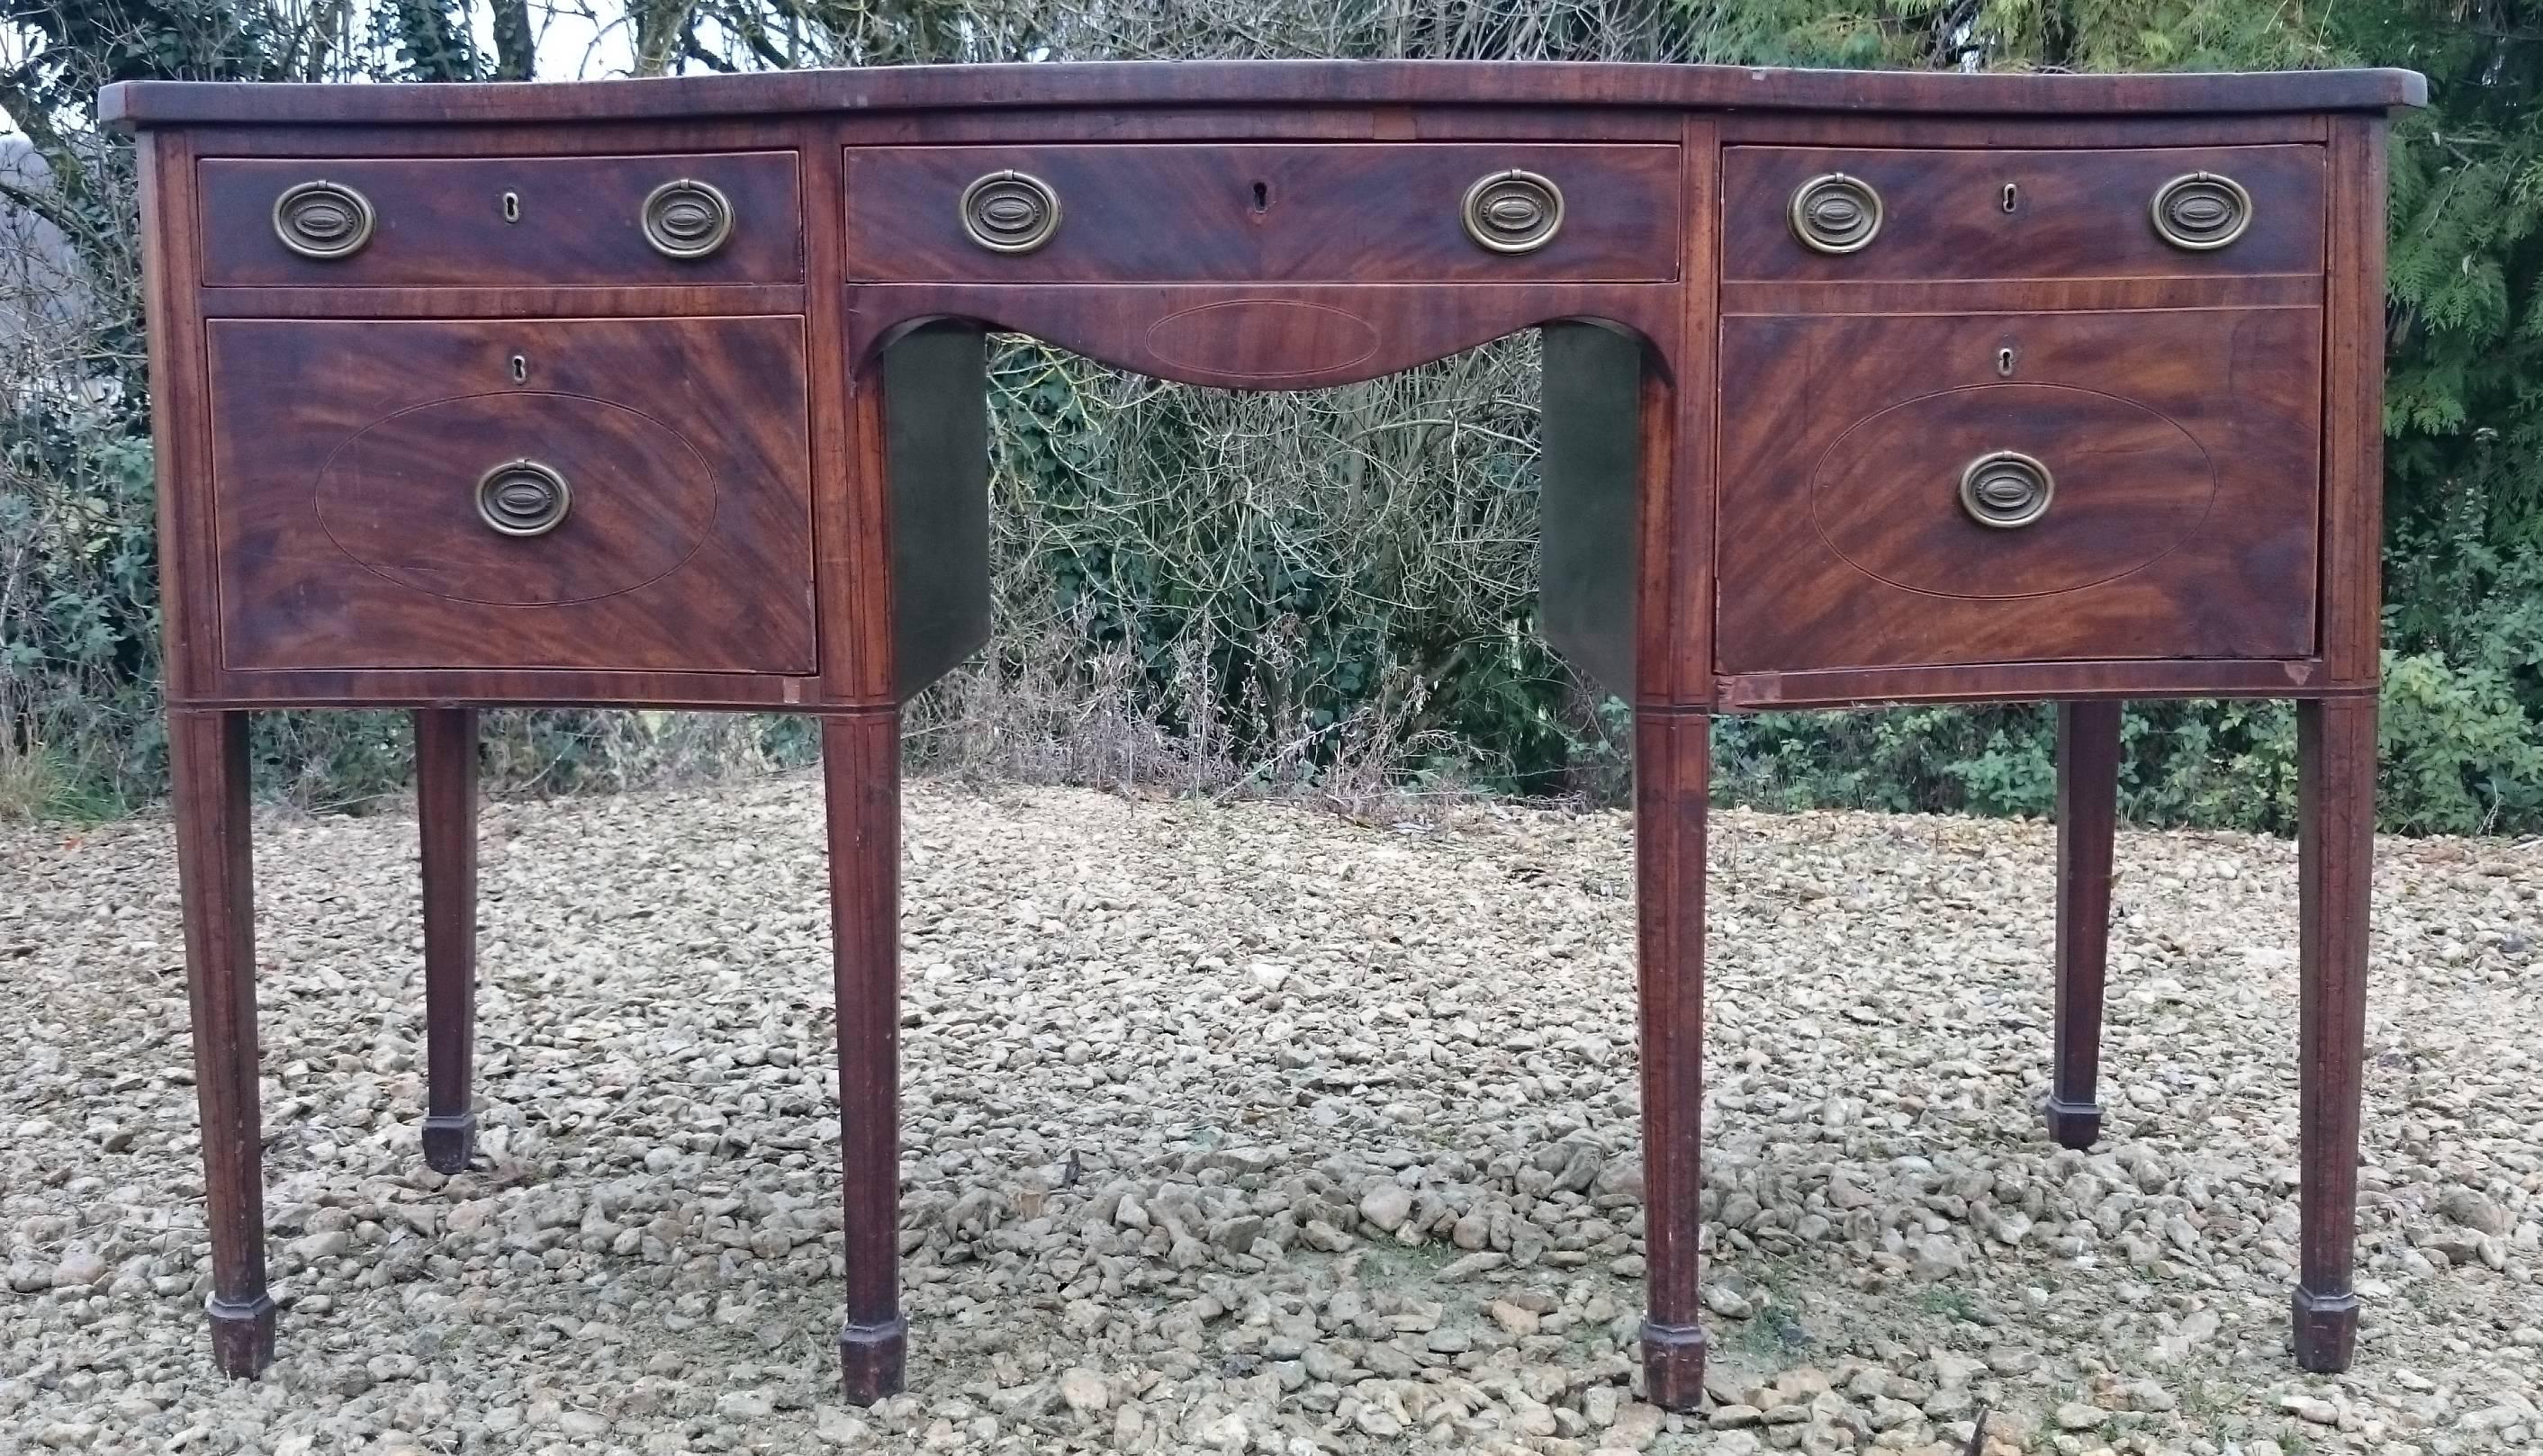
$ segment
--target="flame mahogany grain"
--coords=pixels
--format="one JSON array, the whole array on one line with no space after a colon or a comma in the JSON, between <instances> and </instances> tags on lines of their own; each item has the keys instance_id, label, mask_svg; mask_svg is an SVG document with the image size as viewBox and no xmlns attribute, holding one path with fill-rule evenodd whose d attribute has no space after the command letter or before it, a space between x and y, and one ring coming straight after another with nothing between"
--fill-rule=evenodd
<instances>
[{"instance_id":1,"label":"flame mahogany grain","mask_svg":"<svg viewBox=\"0 0 2543 1456\"><path fill-rule=\"evenodd\" d=\"M983 334L1017 330L1153 376L1253 391L1345 385L1547 324L1545 620L1556 642L1635 712L1648 1393L1674 1410L1702 1401L1700 1129L1709 731L1718 713L1880 702L2059 701L2056 1021L2045 1119L2062 1143L2092 1141L2123 699L2259 695L2300 703L2302 1230L2293 1345L2307 1370L2344 1369L2356 1337L2353 1250L2375 767L2385 115L2425 94L2409 71L2146 76L1879 74L1628 65L1272 62L855 70L542 85L308 87L124 83L103 93L104 115L139 135L175 808L203 1139L214 1364L253 1376L275 1348L263 1247L246 712L274 706L416 709L429 1074L422 1152L435 1169L464 1167L470 1143L477 709L504 703L756 709L820 715L841 1094L843 1393L869 1403L901 1387L908 1338L897 1295L899 703L981 642L988 618ZM1458 221L1474 179L1519 168L1564 189L1564 230L1532 254L1487 250ZM320 263L279 246L270 219L279 189L319 178L358 187L378 211L369 246ZM1063 223L1040 252L991 253L960 226L962 189L1005 169L1056 186ZM2182 251L2154 233L2152 190L2194 171L2235 178L2255 202L2250 231L2219 251ZM2016 449L2052 467L2058 494L2037 525L1993 531L1962 512L1959 473L1985 449ZM528 540L489 534L471 496L486 469L523 456L559 468L575 493L565 524ZM1789 218L1793 189L1828 171L1870 180L1885 204L1882 233L1841 258L1804 249ZM733 236L705 260L664 259L638 230L645 195L680 177L712 183L735 204Z\"/></svg>"}]
</instances>

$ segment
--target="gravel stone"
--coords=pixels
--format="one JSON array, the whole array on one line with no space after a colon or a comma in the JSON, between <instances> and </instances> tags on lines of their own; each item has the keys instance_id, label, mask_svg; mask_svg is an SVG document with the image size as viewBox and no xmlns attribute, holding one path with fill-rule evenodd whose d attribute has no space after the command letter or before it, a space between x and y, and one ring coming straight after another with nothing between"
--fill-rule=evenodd
<instances>
[{"instance_id":1,"label":"gravel stone","mask_svg":"<svg viewBox=\"0 0 2543 1456\"><path fill-rule=\"evenodd\" d=\"M1287 806L909 784L903 848L902 1284L911 1391L864 1412L838 1404L839 1228L826 892L818 788L794 778L618 799L490 803L481 828L480 1159L447 1180L420 1163L424 1055L412 815L258 816L260 1041L281 1363L261 1383L217 1379L204 1353L205 1253L183 956L165 822L0 828L0 1449L166 1456L703 1456L733 1451L1385 1453L1959 1456L1985 1407L1984 1456L2511 1456L2543 1437L2543 1149L2532 1089L2543 1080L2543 842L2386 840L2376 874L2358 1249L2364 1320L2349 1377L2304 1378L2285 1355L2286 1294L2296 1264L2294 848L2254 835L2123 833L2097 1149L2062 1151L2037 1131L2048 1061L2053 827L1837 813L1714 815L1703 1178L1711 1411L1671 1423L1635 1399L1645 1245L1633 1000L1633 859L1624 816L1472 803L1366 824Z\"/></svg>"}]
</instances>

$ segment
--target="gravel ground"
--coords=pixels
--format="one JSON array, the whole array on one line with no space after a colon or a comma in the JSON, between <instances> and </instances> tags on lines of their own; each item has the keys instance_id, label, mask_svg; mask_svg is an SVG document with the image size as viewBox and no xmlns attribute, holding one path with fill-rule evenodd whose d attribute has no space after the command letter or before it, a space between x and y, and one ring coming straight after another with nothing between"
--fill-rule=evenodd
<instances>
[{"instance_id":1,"label":"gravel ground","mask_svg":"<svg viewBox=\"0 0 2543 1456\"><path fill-rule=\"evenodd\" d=\"M445 1181L420 1162L421 983L412 820L268 818L259 827L268 1178L283 1360L261 1385L210 1376L198 1309L206 1278L174 872L164 823L0 831L0 1450L152 1452L1264 1451L1959 1451L1983 1412L1987 1452L2434 1453L2543 1449L2543 843L2390 841L2377 874L2358 1364L2342 1379L2304 1377L2283 1352L2295 1224L2293 848L2245 835L2123 835L2100 1152L2061 1152L2036 1130L2046 1062L2051 833L2044 825L1847 814L1717 816L1705 1206L1715 1358L1708 1413L1668 1418L1639 1400L1630 1338L1642 1291L1627 820L1476 806L1421 826L1367 827L1292 808L912 786L906 841L903 1270L912 1391L865 1413L836 1404L836 1155L818 788L800 779L691 795L489 806L485 830L480 1168Z\"/></svg>"}]
</instances>

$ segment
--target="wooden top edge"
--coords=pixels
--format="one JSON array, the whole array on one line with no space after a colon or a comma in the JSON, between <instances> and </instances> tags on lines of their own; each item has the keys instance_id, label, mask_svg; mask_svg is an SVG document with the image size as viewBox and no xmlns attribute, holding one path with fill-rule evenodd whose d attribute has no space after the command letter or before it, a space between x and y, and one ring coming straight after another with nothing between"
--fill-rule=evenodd
<instances>
[{"instance_id":1,"label":"wooden top edge","mask_svg":"<svg viewBox=\"0 0 2543 1456\"><path fill-rule=\"evenodd\" d=\"M177 124L476 123L687 119L732 115L938 109L992 110L1043 106L1443 105L1635 107L2060 115L2372 111L2426 105L2426 78L2408 69L2360 69L2244 73L2097 74L1804 70L1699 65L1541 62L1379 61L1126 62L885 67L549 83L330 85L139 81L112 84L101 93L101 119L126 129Z\"/></svg>"}]
</instances>

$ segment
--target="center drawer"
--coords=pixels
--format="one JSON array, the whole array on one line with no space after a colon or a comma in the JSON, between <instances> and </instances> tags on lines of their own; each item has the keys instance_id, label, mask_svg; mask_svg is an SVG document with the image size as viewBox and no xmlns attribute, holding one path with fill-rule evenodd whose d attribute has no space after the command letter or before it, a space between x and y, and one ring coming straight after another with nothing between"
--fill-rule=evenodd
<instances>
[{"instance_id":1,"label":"center drawer","mask_svg":"<svg viewBox=\"0 0 2543 1456\"><path fill-rule=\"evenodd\" d=\"M805 331L801 318L775 317L517 322L211 321L207 330L222 662L233 669L497 667L799 673L815 671Z\"/></svg>"},{"instance_id":2,"label":"center drawer","mask_svg":"<svg viewBox=\"0 0 2543 1456\"><path fill-rule=\"evenodd\" d=\"M851 279L885 281L1040 282L1228 281L1253 283L1420 281L1663 280L1677 277L1681 243L1680 151L1676 146L1486 143L960 146L851 148L847 154L848 268Z\"/></svg>"},{"instance_id":3,"label":"center drawer","mask_svg":"<svg viewBox=\"0 0 2543 1456\"><path fill-rule=\"evenodd\" d=\"M1944 316L1741 316L1724 320L1719 471L1717 662L1725 673L2074 659L2307 657L2313 653L2319 509L2321 313L2311 308Z\"/></svg>"}]
</instances>

